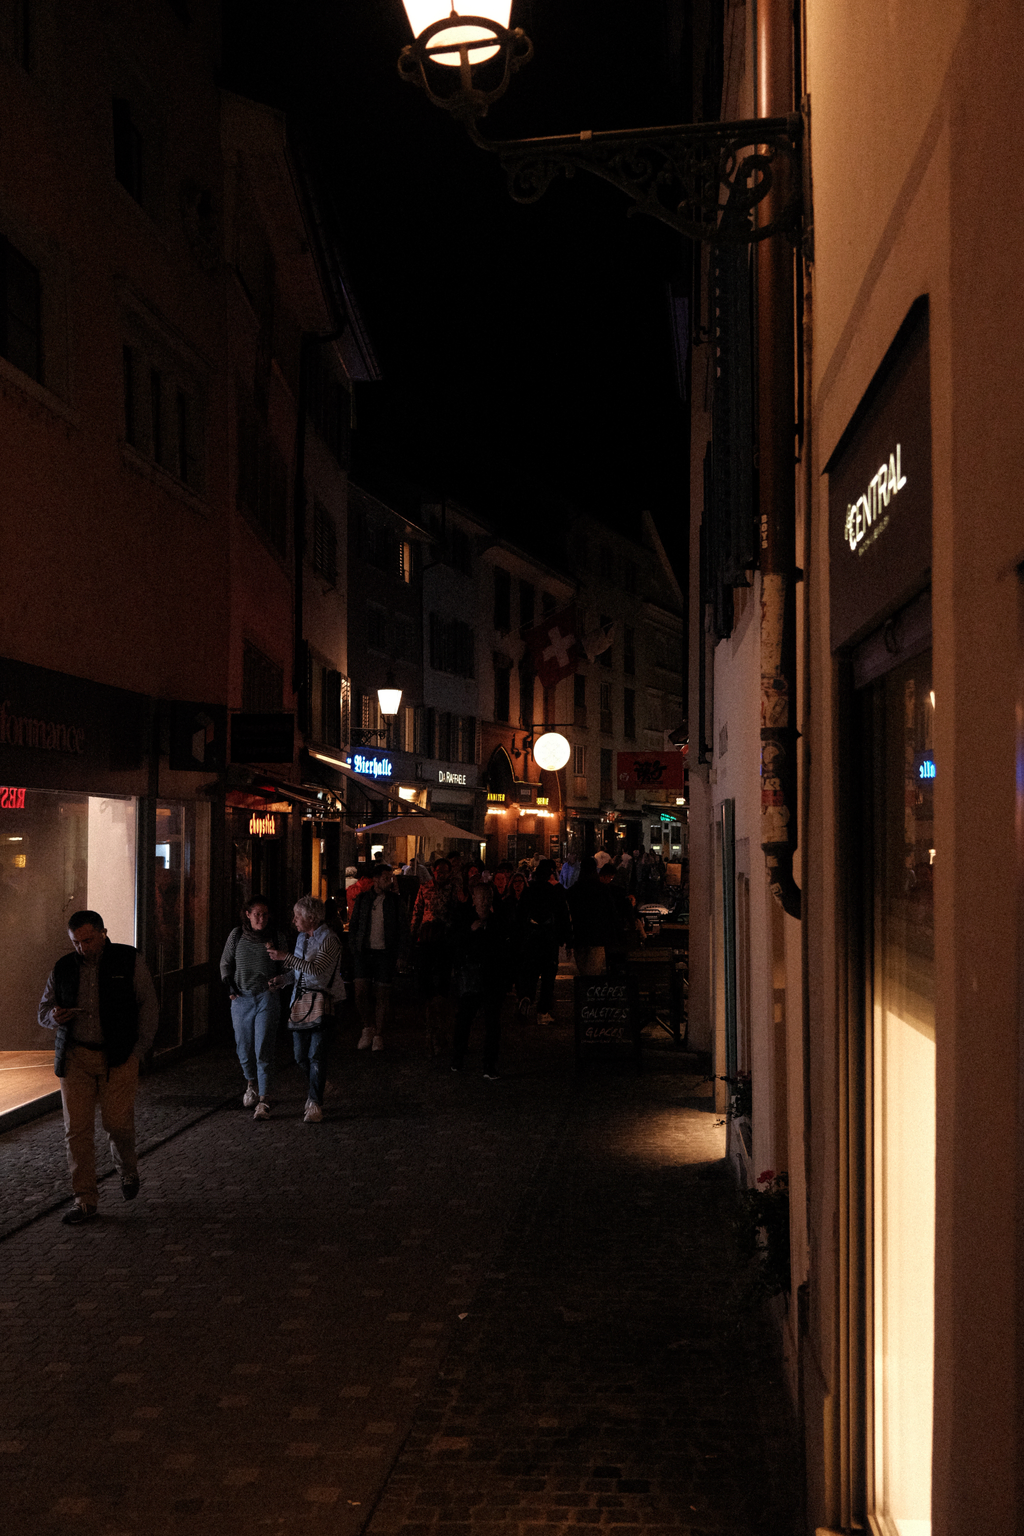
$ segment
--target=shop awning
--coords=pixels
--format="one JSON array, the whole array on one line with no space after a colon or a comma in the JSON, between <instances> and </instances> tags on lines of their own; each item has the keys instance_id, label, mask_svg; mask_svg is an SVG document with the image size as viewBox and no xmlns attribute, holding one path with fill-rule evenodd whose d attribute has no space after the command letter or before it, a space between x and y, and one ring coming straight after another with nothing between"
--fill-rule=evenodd
<instances>
[{"instance_id":1,"label":"shop awning","mask_svg":"<svg viewBox=\"0 0 1024 1536\"><path fill-rule=\"evenodd\" d=\"M300 807L336 813L338 808L324 806L324 795L337 799L336 793L327 786L320 790L314 785L298 785L233 764L227 771L226 804L255 809L269 807L272 802L289 802L284 808Z\"/></svg>"},{"instance_id":2,"label":"shop awning","mask_svg":"<svg viewBox=\"0 0 1024 1536\"><path fill-rule=\"evenodd\" d=\"M228 808L265 812L290 813L294 808L294 801L277 798L276 793L269 791L259 793L249 790L228 789L225 794L225 804Z\"/></svg>"}]
</instances>

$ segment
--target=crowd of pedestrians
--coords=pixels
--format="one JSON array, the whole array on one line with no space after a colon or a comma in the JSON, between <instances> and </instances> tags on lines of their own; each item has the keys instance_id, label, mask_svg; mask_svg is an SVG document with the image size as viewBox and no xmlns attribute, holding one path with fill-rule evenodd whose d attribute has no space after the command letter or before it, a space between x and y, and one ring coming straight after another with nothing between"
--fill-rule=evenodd
<instances>
[{"instance_id":1,"label":"crowd of pedestrians","mask_svg":"<svg viewBox=\"0 0 1024 1536\"><path fill-rule=\"evenodd\" d=\"M498 1079L502 1016L510 992L518 1016L554 1024L555 980L561 955L573 960L578 974L597 974L620 966L642 931L636 907L660 893L665 869L657 855L640 852L562 860L538 858L490 871L455 854L404 866L400 892L394 869L383 861L346 870L345 891L325 903L310 894L296 900L291 915L294 942L279 925L268 899L254 892L224 944L220 967L245 1086L242 1102L258 1122L271 1119L273 1078L282 1026L291 1036L293 1061L306 1083L305 1122L321 1121L332 1036L341 1037L346 1021L358 1025L357 1050L384 1051L395 977L412 974L430 1055L449 1053L452 1073L463 1071L475 1022L483 1021L483 1077ZM134 1104L139 1062L154 1042L159 1017L155 988L143 957L131 946L110 944L100 913L82 910L69 921L72 952L58 959L39 1004L39 1023L56 1034L55 1071L60 1080L74 1205L63 1219L73 1226L93 1220L97 1211L94 1129L98 1107L126 1201L135 1198L139 1185L134 1129Z\"/></svg>"}]
</instances>

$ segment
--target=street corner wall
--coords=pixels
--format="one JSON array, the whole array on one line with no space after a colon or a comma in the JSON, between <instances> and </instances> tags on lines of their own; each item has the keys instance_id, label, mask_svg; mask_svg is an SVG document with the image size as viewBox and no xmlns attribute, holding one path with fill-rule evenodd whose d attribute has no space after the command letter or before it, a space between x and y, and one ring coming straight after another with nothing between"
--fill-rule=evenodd
<instances>
[{"instance_id":1,"label":"street corner wall","mask_svg":"<svg viewBox=\"0 0 1024 1536\"><path fill-rule=\"evenodd\" d=\"M937 788L937 846L950 849L936 881L938 1101L937 1212L936 1379L936 1531L1010 1527L1018 1519L1013 1478L1020 1447L1014 1415L1015 1372L1024 1360L1016 1238L1021 1208L1019 1061L1019 911L1016 761L1019 752L1021 561L1024 556L1024 401L1020 387L1024 350L1020 329L1005 322L1019 304L1024 209L1019 198L986 198L981 180L1024 128L1019 75L1024 51L1024 10L1011 0L975 7L961 32L950 71L948 385L940 404L949 413L943 464L949 489L936 499L934 576L936 688L939 762L950 766Z\"/></svg>"},{"instance_id":2,"label":"street corner wall","mask_svg":"<svg viewBox=\"0 0 1024 1536\"><path fill-rule=\"evenodd\" d=\"M1024 10L1016 0L892 9L878 4L834 7L810 0L808 40L815 182L815 424L820 472L914 300L929 296L933 517L932 607L937 759L935 917L937 1081L936 1309L933 1528L936 1536L962 1531L1016 1529L1017 1436L1014 1373L1022 1361L1015 1225L1020 1218L1018 904L1015 837L1016 706L1020 696L1019 564L1024 556L1024 409L1020 381L1024 350L1019 327L1006 321L1019 307L1019 253L1024 227L1021 199L992 195L991 174L1024 128L1020 70L1024 49ZM811 573L813 735L812 835L817 850L807 878L815 920L809 933L814 1104L835 1101L838 1066L833 1054L842 977L843 894L834 877L839 803L836 672L828 646L827 481L822 478ZM824 1116L812 1125L818 1295L831 1295L837 1149ZM891 55L914 59L892 92L877 91L879 39ZM825 1374L831 1379L829 1336L839 1327L826 1299L816 1326ZM856 146L857 174L849 175L851 146Z\"/></svg>"}]
</instances>

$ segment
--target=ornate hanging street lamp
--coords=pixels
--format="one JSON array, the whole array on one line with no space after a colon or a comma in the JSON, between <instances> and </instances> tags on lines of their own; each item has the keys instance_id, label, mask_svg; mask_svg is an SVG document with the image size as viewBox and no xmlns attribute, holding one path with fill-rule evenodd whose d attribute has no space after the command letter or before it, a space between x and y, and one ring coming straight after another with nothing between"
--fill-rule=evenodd
<instances>
[{"instance_id":1,"label":"ornate hanging street lamp","mask_svg":"<svg viewBox=\"0 0 1024 1536\"><path fill-rule=\"evenodd\" d=\"M653 216L693 239L710 244L750 244L783 232L795 238L800 232L803 204L800 157L803 123L800 114L727 123L715 122L504 141L484 139L476 124L504 93L513 74L533 57L533 45L521 28L510 28L511 0L403 0L414 38L398 58L399 73L463 123L474 144L498 154L505 169L512 198L523 203L538 201L560 171L570 178L578 168L603 178L631 197L637 211Z\"/></svg>"}]
</instances>

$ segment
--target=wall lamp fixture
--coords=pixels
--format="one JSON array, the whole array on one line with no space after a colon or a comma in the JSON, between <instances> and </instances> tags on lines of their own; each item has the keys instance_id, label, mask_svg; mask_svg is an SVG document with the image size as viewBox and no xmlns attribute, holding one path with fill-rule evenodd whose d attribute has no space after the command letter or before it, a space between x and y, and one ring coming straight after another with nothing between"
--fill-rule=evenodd
<instances>
[{"instance_id":1,"label":"wall lamp fixture","mask_svg":"<svg viewBox=\"0 0 1024 1536\"><path fill-rule=\"evenodd\" d=\"M559 171L570 177L579 169L605 179L634 200L634 211L653 216L694 240L712 244L749 245L781 232L799 239L804 203L800 149L804 125L800 114L727 123L714 122L501 141L483 138L477 125L508 86L512 75L533 57L533 45L521 28L510 28L511 0L403 0L414 39L401 53L397 67L402 78L423 88L431 101L460 120L475 144L500 156L512 198L523 203L539 201Z\"/></svg>"},{"instance_id":2,"label":"wall lamp fixture","mask_svg":"<svg viewBox=\"0 0 1024 1536\"><path fill-rule=\"evenodd\" d=\"M571 754L571 747L569 742L553 724L532 724L528 727L523 727L522 751L531 752L535 761L543 771L556 771L565 766ZM514 749L513 756L518 757L521 753ZM535 737L538 730L541 735Z\"/></svg>"}]
</instances>

